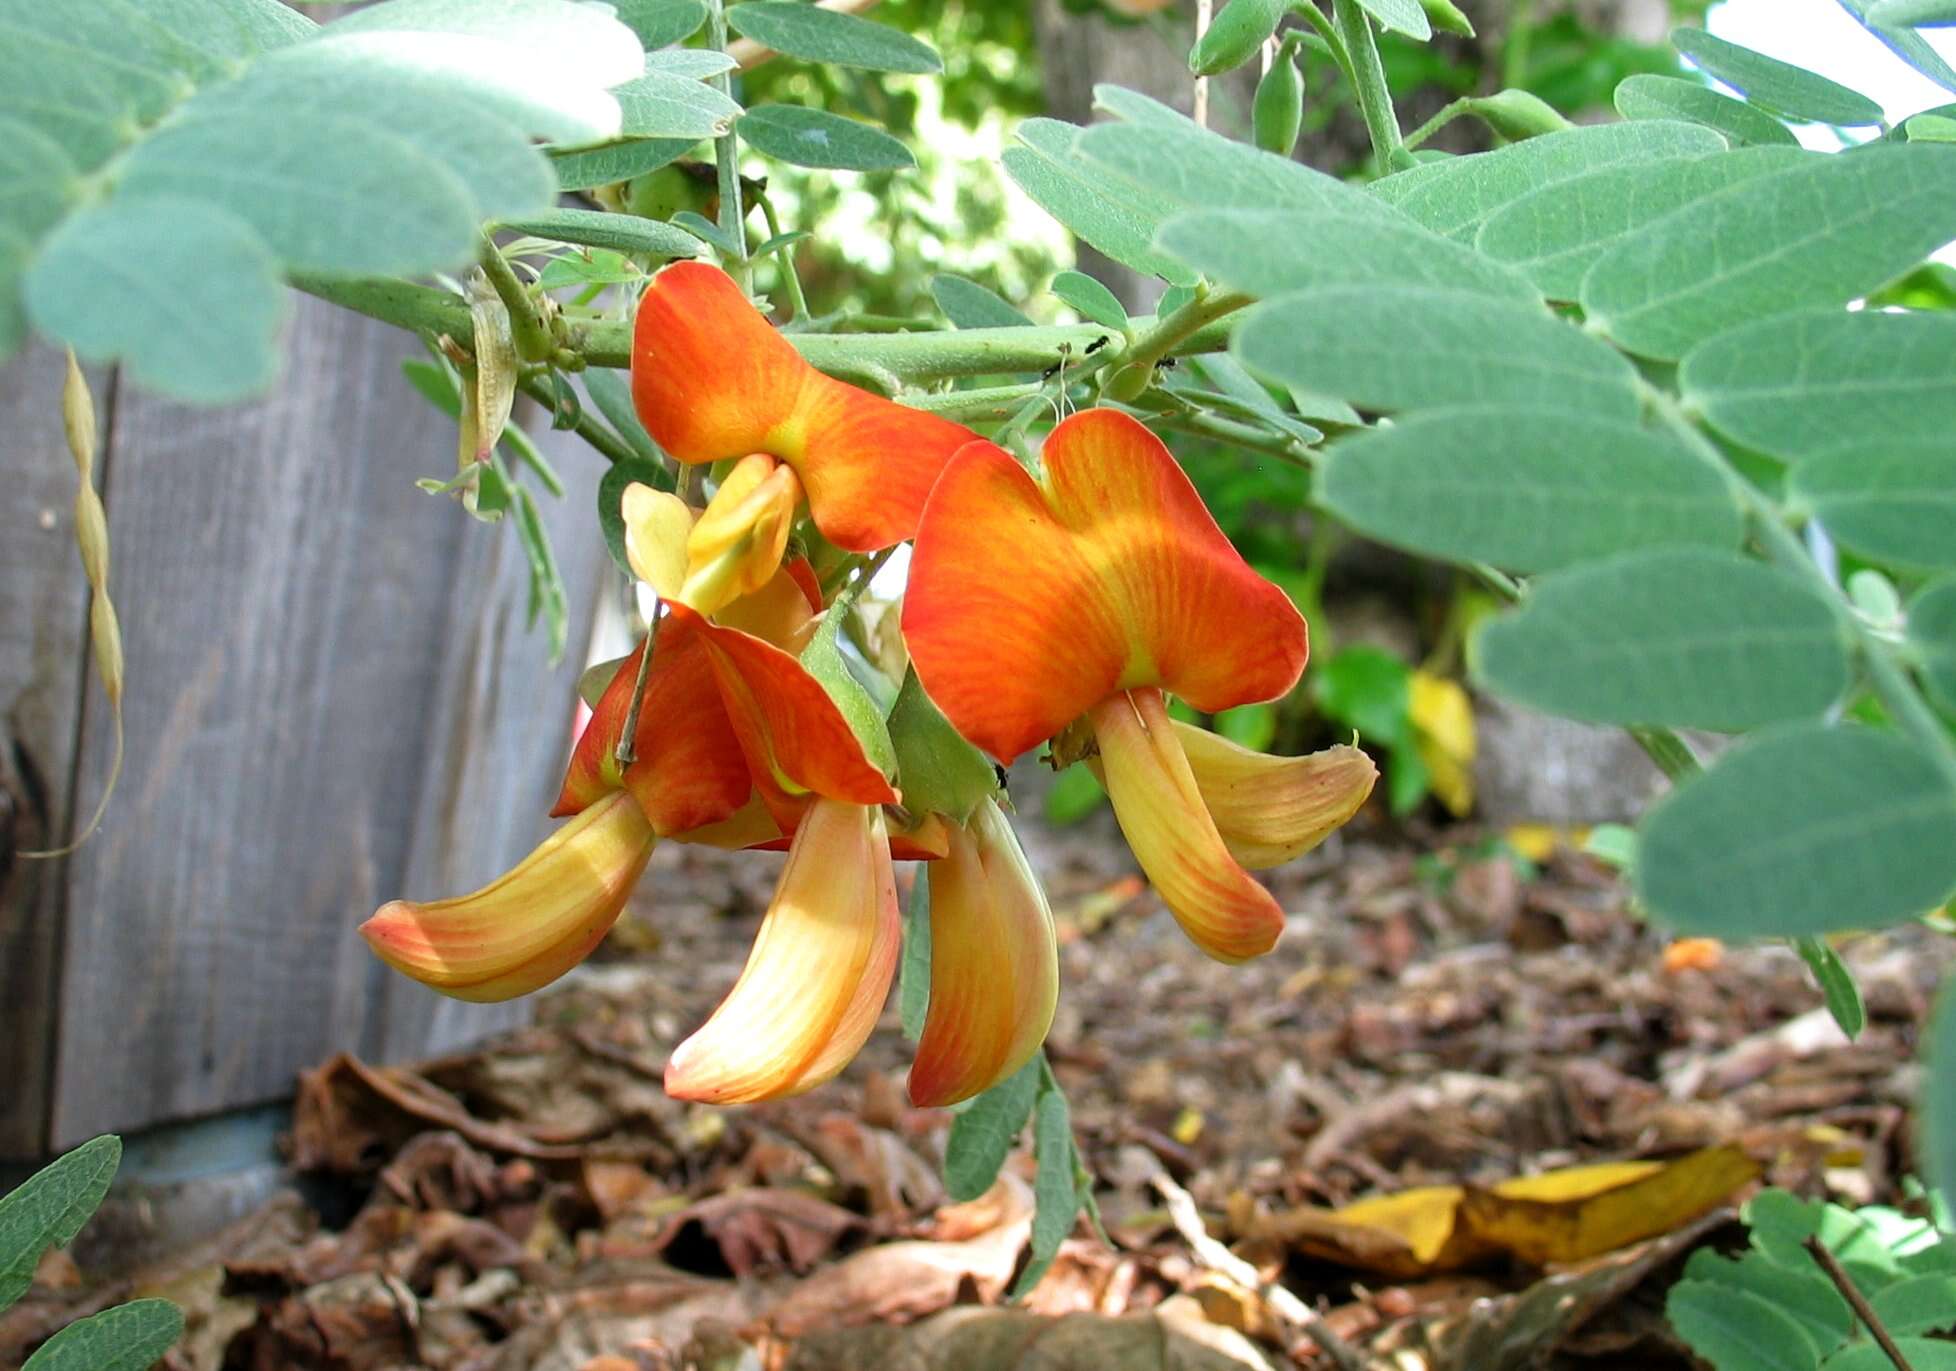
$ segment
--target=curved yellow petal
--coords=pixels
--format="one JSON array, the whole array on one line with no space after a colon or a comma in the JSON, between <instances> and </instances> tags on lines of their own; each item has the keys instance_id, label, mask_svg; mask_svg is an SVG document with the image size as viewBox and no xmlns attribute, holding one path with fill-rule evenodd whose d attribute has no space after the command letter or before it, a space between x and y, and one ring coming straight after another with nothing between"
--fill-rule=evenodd
<instances>
[{"instance_id":1,"label":"curved yellow petal","mask_svg":"<svg viewBox=\"0 0 1956 1371\"><path fill-rule=\"evenodd\" d=\"M1145 873L1181 926L1204 951L1221 961L1236 962L1268 952L1282 932L1285 916L1270 894L1238 865L1220 835L1169 718L1160 690L1139 689L1112 694L1089 711L1108 793L1120 825Z\"/></svg>"},{"instance_id":2,"label":"curved yellow petal","mask_svg":"<svg viewBox=\"0 0 1956 1371\"><path fill-rule=\"evenodd\" d=\"M802 491L793 469L766 455L756 454L741 459L725 477L686 540L687 580L678 597L702 614L712 615L722 607L767 585L779 570Z\"/></svg>"},{"instance_id":3,"label":"curved yellow petal","mask_svg":"<svg viewBox=\"0 0 1956 1371\"><path fill-rule=\"evenodd\" d=\"M470 895L431 903L389 901L359 929L379 958L408 976L455 998L484 1002L511 999L549 984L587 956L615 922L654 849L657 838L635 800L625 791L614 791L587 807L505 875Z\"/></svg>"},{"instance_id":4,"label":"curved yellow petal","mask_svg":"<svg viewBox=\"0 0 1956 1371\"><path fill-rule=\"evenodd\" d=\"M948 1105L977 1094L1020 1069L1038 1048L1050 1027L1057 1002L1058 968L1054 927L1047 901L1006 818L991 799L984 800L966 827L947 825L948 855L930 866L931 984L928 1015L908 1084L912 1103L925 1107Z\"/></svg>"},{"instance_id":5,"label":"curved yellow petal","mask_svg":"<svg viewBox=\"0 0 1956 1371\"><path fill-rule=\"evenodd\" d=\"M856 1052L872 1029L894 973L901 935L887 836L880 808L818 799L799 823L774 897L740 979L705 1024L676 1048L666 1066L665 1087L673 1097L717 1103L745 1103L799 1093L831 1079Z\"/></svg>"},{"instance_id":6,"label":"curved yellow petal","mask_svg":"<svg viewBox=\"0 0 1956 1371\"><path fill-rule=\"evenodd\" d=\"M676 598L685 582L688 565L688 541L693 524L694 513L678 496L635 481L627 486L620 501L627 559L636 577L652 587L661 598Z\"/></svg>"},{"instance_id":7,"label":"curved yellow petal","mask_svg":"<svg viewBox=\"0 0 1956 1371\"><path fill-rule=\"evenodd\" d=\"M1354 815L1368 797L1377 778L1377 767L1360 748L1341 744L1306 756L1275 756L1253 751L1206 730L1176 721L1174 727L1205 806L1230 853L1244 866L1256 870L1283 864L1308 851Z\"/></svg>"}]
</instances>

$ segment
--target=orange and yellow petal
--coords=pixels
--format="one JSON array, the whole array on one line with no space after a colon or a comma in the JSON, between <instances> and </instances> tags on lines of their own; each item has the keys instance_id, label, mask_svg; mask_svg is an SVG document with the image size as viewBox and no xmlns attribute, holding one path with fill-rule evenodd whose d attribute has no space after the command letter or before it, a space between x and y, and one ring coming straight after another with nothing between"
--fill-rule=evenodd
<instances>
[{"instance_id":1,"label":"orange and yellow petal","mask_svg":"<svg viewBox=\"0 0 1956 1371\"><path fill-rule=\"evenodd\" d=\"M1089 711L1108 794L1121 828L1150 882L1187 934L1209 955L1225 962L1239 962L1271 950L1284 927L1284 914L1272 896L1238 864L1219 834L1158 690L1142 689L1115 693Z\"/></svg>"},{"instance_id":2,"label":"orange and yellow petal","mask_svg":"<svg viewBox=\"0 0 1956 1371\"><path fill-rule=\"evenodd\" d=\"M1377 779L1377 767L1360 748L1341 744L1306 756L1275 756L1246 749L1205 729L1177 722L1173 724L1201 798L1230 853L1244 868L1259 869L1280 865L1310 850L1359 811Z\"/></svg>"},{"instance_id":3,"label":"orange and yellow petal","mask_svg":"<svg viewBox=\"0 0 1956 1371\"><path fill-rule=\"evenodd\" d=\"M767 586L779 571L802 492L793 470L768 456L755 454L741 460L733 467L691 529L686 542L687 578L677 598L706 616Z\"/></svg>"},{"instance_id":4,"label":"orange and yellow petal","mask_svg":"<svg viewBox=\"0 0 1956 1371\"><path fill-rule=\"evenodd\" d=\"M705 1024L675 1049L666 1067L665 1089L677 1098L718 1103L745 1103L799 1093L831 1079L865 1042L887 994L900 947L900 924L886 833L880 809L825 800L813 804L798 830L772 902L740 979Z\"/></svg>"},{"instance_id":5,"label":"orange and yellow petal","mask_svg":"<svg viewBox=\"0 0 1956 1371\"><path fill-rule=\"evenodd\" d=\"M949 1105L979 1093L1017 1071L1034 1054L1050 1027L1057 1000L1058 968L1054 928L1048 903L1006 818L989 798L977 808L968 827L948 826L948 856L930 865L931 985L927 1018L908 1084L912 1103L925 1107Z\"/></svg>"},{"instance_id":6,"label":"orange and yellow petal","mask_svg":"<svg viewBox=\"0 0 1956 1371\"><path fill-rule=\"evenodd\" d=\"M1119 411L1093 408L1058 424L1045 444L1039 482L992 444L969 444L950 463L925 509L912 562L902 622L913 660L928 694L967 738L1006 761L1053 735L1094 702L1117 690L1160 686L1209 712L1282 695L1295 684L1307 656L1306 626L1286 594L1249 567L1221 532L1172 455L1142 424Z\"/></svg>"},{"instance_id":7,"label":"orange and yellow petal","mask_svg":"<svg viewBox=\"0 0 1956 1371\"><path fill-rule=\"evenodd\" d=\"M359 929L380 959L404 974L455 998L481 1002L502 1001L532 992L557 979L591 952L616 920L654 849L656 836L632 797L615 791L584 810L505 875L470 895L429 903L398 900L387 903Z\"/></svg>"},{"instance_id":8,"label":"orange and yellow petal","mask_svg":"<svg viewBox=\"0 0 1956 1371\"><path fill-rule=\"evenodd\" d=\"M752 635L703 620L683 606L673 606L669 619L697 638L712 671L722 703L746 758L752 778L765 794L793 797L807 793L861 805L893 804L899 797L886 776L867 756L847 720L820 683L789 653ZM783 829L792 827L791 817L783 819Z\"/></svg>"},{"instance_id":9,"label":"orange and yellow petal","mask_svg":"<svg viewBox=\"0 0 1956 1371\"><path fill-rule=\"evenodd\" d=\"M668 615L652 642L653 656L636 732L634 762L622 772L614 754L628 714L644 643L622 662L576 745L554 813L575 813L622 785L632 790L656 832L667 837L728 819L748 800L754 786L744 751L720 697L717 678L692 624Z\"/></svg>"},{"instance_id":10,"label":"orange and yellow petal","mask_svg":"<svg viewBox=\"0 0 1956 1371\"><path fill-rule=\"evenodd\" d=\"M954 451L974 436L961 426L818 373L765 319L723 270L701 262L678 262L657 272L639 302L634 332L632 379L635 407L651 435L678 460L694 464L767 453L793 466L807 494L812 519L829 539L849 551L872 551L911 537L932 484Z\"/></svg>"}]
</instances>

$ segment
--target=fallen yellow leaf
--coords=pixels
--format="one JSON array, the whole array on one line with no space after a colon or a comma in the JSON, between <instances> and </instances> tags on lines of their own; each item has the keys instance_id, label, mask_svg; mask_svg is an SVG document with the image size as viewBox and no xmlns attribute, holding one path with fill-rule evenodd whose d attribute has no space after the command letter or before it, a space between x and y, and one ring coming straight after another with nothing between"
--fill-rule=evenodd
<instances>
[{"instance_id":1,"label":"fallen yellow leaf","mask_svg":"<svg viewBox=\"0 0 1956 1371\"><path fill-rule=\"evenodd\" d=\"M1416 751L1428 770L1430 788L1437 799L1456 817L1463 817L1472 809L1474 796L1472 766L1477 748L1471 698L1457 682L1416 670L1411 674L1408 716L1414 728Z\"/></svg>"}]
</instances>

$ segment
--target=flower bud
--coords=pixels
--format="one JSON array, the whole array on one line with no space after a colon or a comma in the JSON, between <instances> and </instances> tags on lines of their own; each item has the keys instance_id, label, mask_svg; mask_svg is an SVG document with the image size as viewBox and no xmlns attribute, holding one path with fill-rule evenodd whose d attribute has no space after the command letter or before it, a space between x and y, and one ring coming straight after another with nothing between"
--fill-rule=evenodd
<instances>
[{"instance_id":1,"label":"flower bud","mask_svg":"<svg viewBox=\"0 0 1956 1371\"><path fill-rule=\"evenodd\" d=\"M1570 122L1540 98L1524 90L1508 89L1491 96L1468 100L1467 108L1503 138L1516 141L1571 128Z\"/></svg>"},{"instance_id":2,"label":"flower bud","mask_svg":"<svg viewBox=\"0 0 1956 1371\"><path fill-rule=\"evenodd\" d=\"M1470 38L1475 37L1475 31L1469 19L1451 0L1421 0L1422 7L1433 29Z\"/></svg>"},{"instance_id":3,"label":"flower bud","mask_svg":"<svg viewBox=\"0 0 1956 1371\"><path fill-rule=\"evenodd\" d=\"M1295 60L1296 48L1295 39L1287 38L1275 56L1270 68L1259 81L1253 100L1253 132L1255 144L1265 151L1288 157L1292 155L1300 132L1304 106L1304 80Z\"/></svg>"},{"instance_id":4,"label":"flower bud","mask_svg":"<svg viewBox=\"0 0 1956 1371\"><path fill-rule=\"evenodd\" d=\"M1189 59L1190 71L1197 76L1211 76L1231 70L1246 63L1273 34L1288 8L1288 0L1232 0L1220 12L1192 48Z\"/></svg>"}]
</instances>

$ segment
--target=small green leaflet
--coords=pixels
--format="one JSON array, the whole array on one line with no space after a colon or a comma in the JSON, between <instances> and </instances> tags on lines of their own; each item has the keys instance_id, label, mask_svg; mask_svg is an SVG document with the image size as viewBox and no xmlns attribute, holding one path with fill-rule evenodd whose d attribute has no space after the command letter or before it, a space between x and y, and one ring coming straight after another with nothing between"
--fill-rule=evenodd
<instances>
[{"instance_id":1,"label":"small green leaflet","mask_svg":"<svg viewBox=\"0 0 1956 1371\"><path fill-rule=\"evenodd\" d=\"M1815 1371L1817 1350L1799 1322L1776 1306L1748 1290L1726 1288L1703 1281L1681 1281L1667 1294L1665 1316L1690 1347L1719 1371Z\"/></svg>"},{"instance_id":2,"label":"small green leaflet","mask_svg":"<svg viewBox=\"0 0 1956 1371\"><path fill-rule=\"evenodd\" d=\"M682 156L696 145L697 140L646 138L618 142L581 150L559 152L551 149L551 166L561 190L570 191L630 180L668 165Z\"/></svg>"},{"instance_id":3,"label":"small green leaflet","mask_svg":"<svg viewBox=\"0 0 1956 1371\"><path fill-rule=\"evenodd\" d=\"M1849 1039L1856 1038L1866 1025L1866 1011L1858 986L1848 968L1831 946L1820 936L1808 936L1795 939L1795 948L1806 963L1822 993L1824 1002L1831 1016Z\"/></svg>"},{"instance_id":4,"label":"small green leaflet","mask_svg":"<svg viewBox=\"0 0 1956 1371\"><path fill-rule=\"evenodd\" d=\"M1802 461L1792 472L1788 494L1810 508L1837 542L1879 564L1912 569L1956 568L1956 458L1946 437L1903 444L1858 442Z\"/></svg>"},{"instance_id":5,"label":"small green leaflet","mask_svg":"<svg viewBox=\"0 0 1956 1371\"><path fill-rule=\"evenodd\" d=\"M940 273L931 278L930 289L934 301L954 326L960 329L1025 326L1033 322L1008 302L988 288L965 278L948 273Z\"/></svg>"},{"instance_id":6,"label":"small green leaflet","mask_svg":"<svg viewBox=\"0 0 1956 1371\"><path fill-rule=\"evenodd\" d=\"M897 73L928 74L942 72L942 60L931 48L910 35L883 24L792 0L749 0L726 10L727 22L736 32L784 55L808 61Z\"/></svg>"},{"instance_id":7,"label":"small green leaflet","mask_svg":"<svg viewBox=\"0 0 1956 1371\"><path fill-rule=\"evenodd\" d=\"M1041 1057L1037 1053L1018 1072L978 1096L954 1118L946 1145L944 1167L947 1194L956 1202L968 1202L984 1194L996 1180L1006 1158L1030 1118L1041 1083Z\"/></svg>"},{"instance_id":8,"label":"small green leaflet","mask_svg":"<svg viewBox=\"0 0 1956 1371\"><path fill-rule=\"evenodd\" d=\"M1588 269L1616 244L1644 226L1734 185L1824 156L1794 148L1745 148L1702 157L1634 162L1563 180L1511 202L1484 220L1474 241L1478 252L1523 272L1541 291L1558 300L1576 300Z\"/></svg>"},{"instance_id":9,"label":"small green leaflet","mask_svg":"<svg viewBox=\"0 0 1956 1371\"><path fill-rule=\"evenodd\" d=\"M1169 207L1159 199L1123 185L1109 185L1109 178L1082 160L1074 150L1075 126L1048 119L1029 119L1016 130L1021 145L1005 148L1001 160L1008 174L1025 193L1076 236L1122 264L1144 274L1160 276L1174 283L1193 283L1196 275L1152 246L1152 236Z\"/></svg>"},{"instance_id":10,"label":"small green leaflet","mask_svg":"<svg viewBox=\"0 0 1956 1371\"><path fill-rule=\"evenodd\" d=\"M1803 1267L1782 1265L1755 1248L1744 1252L1736 1261L1708 1247L1694 1251L1684 1270L1684 1280L1755 1295L1773 1305L1799 1325L1814 1346L1816 1360L1822 1350L1838 1346L1855 1327L1852 1312L1820 1268L1809 1259Z\"/></svg>"},{"instance_id":11,"label":"small green leaflet","mask_svg":"<svg viewBox=\"0 0 1956 1371\"><path fill-rule=\"evenodd\" d=\"M1956 148L1934 144L1878 144L1752 179L1699 202L1690 212L1658 220L1617 244L1589 269L1579 297L1590 324L1631 351L1661 359L1679 359L1694 345L1738 324L1809 307L1844 304L1914 266L1956 236Z\"/></svg>"},{"instance_id":12,"label":"small green leaflet","mask_svg":"<svg viewBox=\"0 0 1956 1371\"><path fill-rule=\"evenodd\" d=\"M869 171L908 169L916 166L912 153L899 141L879 128L823 111L800 106L772 104L749 109L739 122L739 136L761 153L795 165L818 168Z\"/></svg>"},{"instance_id":13,"label":"small green leaflet","mask_svg":"<svg viewBox=\"0 0 1956 1371\"><path fill-rule=\"evenodd\" d=\"M24 1364L21 1371L145 1371L174 1346L183 1333L184 1316L171 1301L150 1297L107 1309L71 1324L50 1338Z\"/></svg>"},{"instance_id":14,"label":"small green leaflet","mask_svg":"<svg viewBox=\"0 0 1956 1371\"><path fill-rule=\"evenodd\" d=\"M622 111L621 133L636 138L685 139L696 141L723 135L741 115L740 107L722 93L698 80L652 72L611 90Z\"/></svg>"},{"instance_id":15,"label":"small green leaflet","mask_svg":"<svg viewBox=\"0 0 1956 1371\"><path fill-rule=\"evenodd\" d=\"M697 255L699 244L691 235L662 222L637 216L570 208L560 208L501 222L500 227L556 241L660 257L683 257Z\"/></svg>"},{"instance_id":16,"label":"small green leaflet","mask_svg":"<svg viewBox=\"0 0 1956 1371\"><path fill-rule=\"evenodd\" d=\"M550 665L561 663L567 645L568 613L566 591L541 514L530 491L511 482L515 495L516 527L519 541L528 562L530 574L527 615L529 626L534 627L540 616L545 623L550 645Z\"/></svg>"},{"instance_id":17,"label":"small green leaflet","mask_svg":"<svg viewBox=\"0 0 1956 1371\"><path fill-rule=\"evenodd\" d=\"M1052 293L1076 311L1083 321L1093 323L1123 333L1129 324L1125 308L1110 289L1094 278L1078 271L1068 270L1056 275L1051 284Z\"/></svg>"},{"instance_id":18,"label":"small green leaflet","mask_svg":"<svg viewBox=\"0 0 1956 1371\"><path fill-rule=\"evenodd\" d=\"M1682 545L1738 549L1744 520L1721 475L1676 442L1631 423L1533 407L1447 409L1419 413L1389 428L1371 430L1335 444L1320 470L1320 495L1327 507L1358 531L1409 550L1462 562L1484 562L1517 572L1536 572L1643 547Z\"/></svg>"},{"instance_id":19,"label":"small green leaflet","mask_svg":"<svg viewBox=\"0 0 1956 1371\"><path fill-rule=\"evenodd\" d=\"M1921 34L1907 28L1898 28L1877 24L1872 19L1872 12L1879 0L1839 0L1841 7L1853 15L1872 34L1915 69L1946 89L1956 92L1956 68L1952 68Z\"/></svg>"},{"instance_id":20,"label":"small green leaflet","mask_svg":"<svg viewBox=\"0 0 1956 1371\"><path fill-rule=\"evenodd\" d=\"M851 671L837 639L846 614L833 605L823 618L800 658L803 667L821 684L848 723L869 761L886 775L895 774L896 755L881 708L864 684Z\"/></svg>"},{"instance_id":21,"label":"small green leaflet","mask_svg":"<svg viewBox=\"0 0 1956 1371\"><path fill-rule=\"evenodd\" d=\"M1883 28L1932 27L1944 27L1956 24L1956 0L1880 0L1868 10L1866 20L1870 25Z\"/></svg>"},{"instance_id":22,"label":"small green leaflet","mask_svg":"<svg viewBox=\"0 0 1956 1371\"><path fill-rule=\"evenodd\" d=\"M648 52L682 42L699 29L706 19L707 7L703 0L611 0L620 21L633 29Z\"/></svg>"},{"instance_id":23,"label":"small green leaflet","mask_svg":"<svg viewBox=\"0 0 1956 1371\"><path fill-rule=\"evenodd\" d=\"M1809 722L1776 727L1745 741L1658 803L1640 826L1637 894L1656 917L1683 930L1728 938L1817 935L1842 927L1876 928L1919 915L1956 894L1956 785L1909 741L1867 727Z\"/></svg>"},{"instance_id":24,"label":"small green leaflet","mask_svg":"<svg viewBox=\"0 0 1956 1371\"><path fill-rule=\"evenodd\" d=\"M1011 1291L1010 1299L1019 1299L1031 1290L1049 1270L1061 1243L1072 1230L1081 1205L1075 1171L1075 1156L1069 1110L1064 1093L1048 1084L1038 1096L1034 1120L1034 1137L1036 1172L1034 1190L1035 1212L1031 1228L1029 1262ZM1035 1055L1035 1064L1043 1059Z\"/></svg>"},{"instance_id":25,"label":"small green leaflet","mask_svg":"<svg viewBox=\"0 0 1956 1371\"><path fill-rule=\"evenodd\" d=\"M1946 712L1956 717L1956 576L1939 579L1924 587L1909 604L1906 621L1910 644L1919 656L1921 677L1928 696Z\"/></svg>"},{"instance_id":26,"label":"small green leaflet","mask_svg":"<svg viewBox=\"0 0 1956 1371\"><path fill-rule=\"evenodd\" d=\"M1753 103L1786 117L1836 125L1857 126L1883 122L1883 111L1876 102L1822 76L1723 40L1699 28L1681 27L1671 32L1672 43L1680 52L1710 76L1744 93Z\"/></svg>"},{"instance_id":27,"label":"small green leaflet","mask_svg":"<svg viewBox=\"0 0 1956 1371\"><path fill-rule=\"evenodd\" d=\"M902 950L899 971L898 997L902 1032L912 1042L920 1040L925 1025L930 995L931 963L930 862L915 863L915 877L905 908Z\"/></svg>"},{"instance_id":28,"label":"small green leaflet","mask_svg":"<svg viewBox=\"0 0 1956 1371\"><path fill-rule=\"evenodd\" d=\"M49 1164L0 1200L0 1310L16 1302L31 1286L37 1266L45 1250L69 1244L101 1203L120 1163L121 1145L118 1138L106 1134L80 1146Z\"/></svg>"},{"instance_id":29,"label":"small green leaflet","mask_svg":"<svg viewBox=\"0 0 1956 1371\"><path fill-rule=\"evenodd\" d=\"M1522 274L1459 243L1443 238L1408 220L1394 223L1373 212L1357 216L1331 211L1242 210L1192 211L1170 218L1156 235L1157 245L1209 279L1259 297L1315 287L1383 282L1469 291L1534 305L1541 304L1541 295Z\"/></svg>"},{"instance_id":30,"label":"small green leaflet","mask_svg":"<svg viewBox=\"0 0 1956 1371\"><path fill-rule=\"evenodd\" d=\"M1232 351L1246 367L1282 383L1334 396L1364 408L1390 411L1472 404L1541 405L1633 421L1639 409L1634 374L1628 362L1606 344L1538 307L1464 292L1420 286L1373 285L1323 288L1273 297L1250 311L1236 333Z\"/></svg>"},{"instance_id":31,"label":"small green leaflet","mask_svg":"<svg viewBox=\"0 0 1956 1371\"><path fill-rule=\"evenodd\" d=\"M1430 39L1432 31L1428 16L1419 0L1358 0L1359 5L1386 30L1398 32L1423 42Z\"/></svg>"},{"instance_id":32,"label":"small green leaflet","mask_svg":"<svg viewBox=\"0 0 1956 1371\"><path fill-rule=\"evenodd\" d=\"M1818 715L1840 698L1850 681L1846 641L1831 606L1790 574L1731 553L1694 549L1648 550L1579 565L1540 579L1520 608L1482 623L1468 654L1478 678L1504 695L1550 712L1590 722L1738 731L1777 720Z\"/></svg>"},{"instance_id":33,"label":"small green leaflet","mask_svg":"<svg viewBox=\"0 0 1956 1371\"><path fill-rule=\"evenodd\" d=\"M662 490L672 490L673 478L668 466L669 460L652 439L638 417L631 398L629 383L624 374L611 368L591 367L582 374L586 391L603 417L645 465L654 469L655 475L635 478Z\"/></svg>"},{"instance_id":34,"label":"small green leaflet","mask_svg":"<svg viewBox=\"0 0 1956 1371\"><path fill-rule=\"evenodd\" d=\"M1630 162L1701 156L1726 150L1726 141L1715 132L1695 124L1660 120L1584 126L1525 140L1494 151L1427 163L1373 183L1370 192L1435 232L1471 243L1482 222L1505 205L1556 183L1606 167Z\"/></svg>"},{"instance_id":35,"label":"small green leaflet","mask_svg":"<svg viewBox=\"0 0 1956 1371\"><path fill-rule=\"evenodd\" d=\"M1945 439L1956 427L1956 372L1948 363L1956 353L1956 317L1931 313L1847 312L1831 308L1758 321L1721 333L1685 354L1677 380L1685 402L1728 439L1783 459L1794 460L1861 442L1885 447Z\"/></svg>"},{"instance_id":36,"label":"small green leaflet","mask_svg":"<svg viewBox=\"0 0 1956 1371\"><path fill-rule=\"evenodd\" d=\"M1709 127L1726 136L1735 145L1799 145L1795 135L1782 123L1761 109L1725 95L1698 82L1646 72L1629 77L1618 85L1613 98L1616 109L1626 119L1679 119Z\"/></svg>"}]
</instances>

